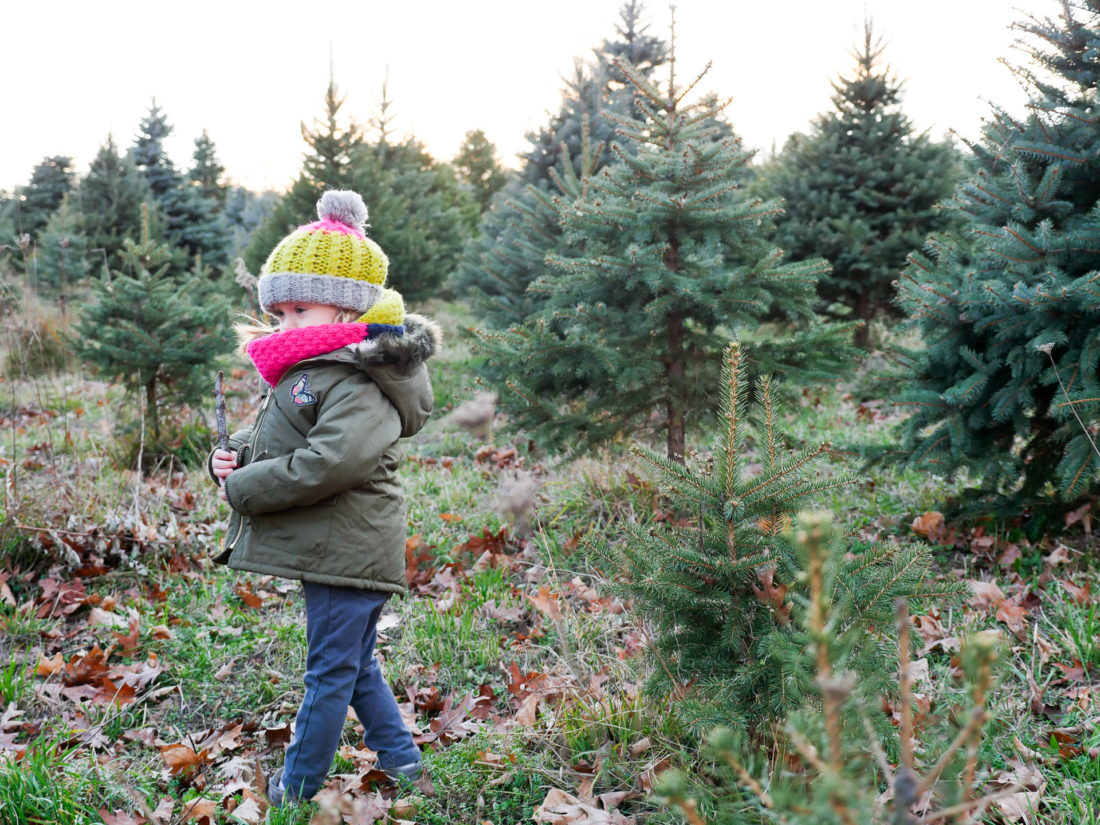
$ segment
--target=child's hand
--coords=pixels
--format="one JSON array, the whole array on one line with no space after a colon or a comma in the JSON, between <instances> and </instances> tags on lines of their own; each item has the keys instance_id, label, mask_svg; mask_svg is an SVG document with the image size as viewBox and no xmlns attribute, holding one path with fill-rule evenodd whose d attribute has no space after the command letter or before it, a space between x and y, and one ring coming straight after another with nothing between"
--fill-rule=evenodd
<instances>
[{"instance_id":1,"label":"child's hand","mask_svg":"<svg viewBox=\"0 0 1100 825\"><path fill-rule=\"evenodd\" d=\"M220 449L216 449L213 454L211 464L214 476L218 477L221 489L220 494L223 499L225 498L224 487L224 479L237 468L237 453L234 451L225 451Z\"/></svg>"}]
</instances>

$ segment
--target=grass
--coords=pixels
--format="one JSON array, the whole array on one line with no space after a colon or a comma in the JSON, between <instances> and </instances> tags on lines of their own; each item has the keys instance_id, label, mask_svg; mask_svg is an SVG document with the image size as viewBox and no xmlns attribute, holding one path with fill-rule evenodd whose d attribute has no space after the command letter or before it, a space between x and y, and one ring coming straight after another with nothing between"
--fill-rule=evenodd
<instances>
[{"instance_id":1,"label":"grass","mask_svg":"<svg viewBox=\"0 0 1100 825\"><path fill-rule=\"evenodd\" d=\"M229 823L225 800L257 789L255 766L268 776L282 763L285 731L298 708L304 655L304 621L298 589L273 579L232 572L209 563L228 514L200 467L164 462L139 478L128 460L118 461L112 432L127 403L119 389L84 379L73 370L4 380L0 458L7 496L0 537L11 600L0 597L0 700L20 711L0 733L0 762L26 748L25 757L0 769L0 823L97 822L99 808L137 813L142 807L118 776L150 807L168 798L178 818L188 798L215 802L217 823ZM490 715L469 729L428 742L424 756L436 793L409 787L385 791L387 802L404 799L403 818L424 824L529 822L549 790L633 793L621 806L641 822L673 820L648 793L652 765L669 763L697 772L699 744L682 734L665 700L639 691L649 667L637 656L639 624L629 611L585 599L616 571L602 569L583 536L620 540L624 523L650 527L668 505L645 471L621 450L594 454L561 466L522 445L517 452L540 485L526 531L497 509L497 490L507 471L476 457L485 443L448 422L446 411L474 393L471 362L457 329L471 320L451 304L427 308L448 326L448 348L433 374L440 414L408 447L403 470L411 527L428 554L423 564L454 583L423 587L387 608L397 621L383 631L379 646L396 694L426 734L441 717L429 694L457 700L488 685ZM1100 666L1100 579L1087 554L1053 566L1043 560L1054 545L1027 547L1014 524L983 525L996 550L981 554L973 525L952 525L956 536L939 549L940 575L998 580L1011 598L1035 596L1019 638L990 609L954 608L938 616L946 639L984 628L999 629L1006 641L994 714L980 755L990 771L1006 770L1024 747L1047 781L1037 823L1096 822L1100 781L1097 691ZM821 502L852 528L855 541L915 541L911 521L966 485L920 474L874 470ZM111 668L138 668L152 662L165 669L123 707L78 697L60 675L37 675L38 661L59 655L70 665L91 650L97 643ZM786 425L796 439L838 441L856 431L882 441L890 422L858 399L833 391L801 395ZM965 702L949 649L927 651L930 679L923 688L933 715L949 718ZM91 599L68 612L41 599L45 578L84 581ZM255 410L250 379L231 380L229 419L247 422ZM354 722L349 722L333 776L364 770ZM163 748L176 744L206 751L206 759L173 773ZM318 806L272 811L273 825L308 823ZM487 539L505 529L498 566L475 566ZM521 716L525 678L542 691L533 713ZM855 457L835 455L823 473L857 473ZM1011 542L1021 543L1022 556L1005 567L996 555ZM1092 585L1082 604L1057 579ZM1031 680L1042 690L1048 713L1033 713ZM1078 532L1062 539L1074 549L1088 551L1091 539ZM499 428L487 443L510 448L513 435ZM139 619L136 643L123 644L131 614ZM249 606L239 593L242 586L261 597L260 607ZM1064 672L1080 660L1081 678ZM94 614L116 624L88 624Z\"/></svg>"}]
</instances>

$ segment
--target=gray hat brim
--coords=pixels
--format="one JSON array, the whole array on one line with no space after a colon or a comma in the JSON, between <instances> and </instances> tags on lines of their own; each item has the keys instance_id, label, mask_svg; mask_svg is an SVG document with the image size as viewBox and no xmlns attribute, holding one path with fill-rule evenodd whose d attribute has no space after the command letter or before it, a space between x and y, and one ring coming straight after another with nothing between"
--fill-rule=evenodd
<instances>
[{"instance_id":1,"label":"gray hat brim","mask_svg":"<svg viewBox=\"0 0 1100 825\"><path fill-rule=\"evenodd\" d=\"M365 281L329 275L280 272L263 274L258 281L259 302L263 310L268 313L272 305L287 302L296 302L326 305L364 313L376 303L383 291L381 286Z\"/></svg>"}]
</instances>

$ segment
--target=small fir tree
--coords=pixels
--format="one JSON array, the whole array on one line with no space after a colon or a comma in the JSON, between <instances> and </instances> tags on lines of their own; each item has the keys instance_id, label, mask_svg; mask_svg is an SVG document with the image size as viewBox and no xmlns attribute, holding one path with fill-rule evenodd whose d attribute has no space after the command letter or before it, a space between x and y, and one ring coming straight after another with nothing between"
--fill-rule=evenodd
<instances>
[{"instance_id":1,"label":"small fir tree","mask_svg":"<svg viewBox=\"0 0 1100 825\"><path fill-rule=\"evenodd\" d=\"M1100 166L1094 161L1100 146L1095 120L1100 78L1100 0L1066 0L1060 21L1032 19L1017 25L1037 69L1014 70L1031 97L1027 116L1019 119L996 107L972 153L969 178L960 185L951 204L965 223L962 231L932 237L923 253L914 255L899 283L899 300L926 344L921 351L899 350L901 403L912 411L900 430L900 441L892 459L943 474L965 469L982 480L979 492L967 496L970 508L1002 504L1018 516L1022 505L1041 511L1071 508L1100 490L1100 463L1093 444L1100 403L1100 270L1095 253L1100 246Z\"/></svg>"},{"instance_id":2,"label":"small fir tree","mask_svg":"<svg viewBox=\"0 0 1100 825\"><path fill-rule=\"evenodd\" d=\"M213 204L216 213L224 210L229 187L223 180L225 169L218 159L215 143L204 129L202 133L195 141L195 148L192 156L193 164L188 173L188 181L201 197Z\"/></svg>"},{"instance_id":3,"label":"small fir tree","mask_svg":"<svg viewBox=\"0 0 1100 825\"><path fill-rule=\"evenodd\" d=\"M496 147L485 135L482 130L478 129L467 133L463 143L452 163L464 183L470 188L479 208L479 214L483 214L488 208L495 193L501 189L507 181L507 177L496 156Z\"/></svg>"},{"instance_id":4,"label":"small fir tree","mask_svg":"<svg viewBox=\"0 0 1100 825\"><path fill-rule=\"evenodd\" d=\"M978 822L996 799L1019 790L1017 786L984 795L977 779L978 756L993 680L997 638L989 632L976 634L963 642L959 658L970 688L971 708L949 708L950 721L941 726L928 719L919 735L916 730L909 649L911 630L906 603L899 599L897 630L897 687L892 697L870 695L860 688L860 673L855 658L863 640L852 632L830 594L845 571L832 551L836 534L826 515L802 512L792 532L808 573L807 601L796 608L795 617L809 644L797 654L803 668L816 673L807 706L777 721L778 743L769 743L772 756L736 732L721 727L708 736L710 756L716 764L711 783L692 786L681 772L671 771L662 776L657 791L682 812L690 825L739 825L746 822L776 821L798 825L916 825L958 817L959 821ZM881 725L883 700L889 698L900 707L901 726ZM940 729L945 728L953 740L946 748L934 748ZM888 748L881 747L875 728L887 733ZM886 752L899 755L899 764L890 765Z\"/></svg>"},{"instance_id":5,"label":"small fir tree","mask_svg":"<svg viewBox=\"0 0 1100 825\"><path fill-rule=\"evenodd\" d=\"M87 239L82 233L80 217L73 207L72 199L67 197L49 219L41 234L36 268L36 282L39 288L57 297L64 312L74 287L82 283L90 272L93 258L89 255Z\"/></svg>"},{"instance_id":6,"label":"small fir tree","mask_svg":"<svg viewBox=\"0 0 1100 825\"><path fill-rule=\"evenodd\" d=\"M221 320L227 316L228 306L204 285L202 273L172 271L173 252L168 245L151 239L146 218L139 244L127 239L122 252L123 267L97 280L76 329L79 356L108 379L119 381L132 393L141 395L145 420L155 441L161 440L161 407L165 402L181 403L197 401L208 394L210 366L215 357L226 350L228 340Z\"/></svg>"},{"instance_id":7,"label":"small fir tree","mask_svg":"<svg viewBox=\"0 0 1100 825\"><path fill-rule=\"evenodd\" d=\"M811 308L815 278L828 267L821 259L788 263L764 235L764 227L779 205L745 195L741 187L750 154L718 126L720 107L712 97L690 106L683 102L688 90L676 89L672 60L667 91L661 92L624 62L621 66L644 97L645 122L620 120L622 141L633 149L618 151L620 162L589 177L583 198L556 202L567 245L546 255L555 271L536 280L528 290L543 294L540 309L519 328L482 337L488 358L511 372L510 392L501 398L518 423L550 445L604 443L626 433L654 430L664 433L668 457L684 456L687 418L705 416L712 406L718 356L728 338L756 335L763 319L782 317L756 351L755 360L766 372L784 371L792 380L832 379L849 356L845 326L815 324Z\"/></svg>"},{"instance_id":8,"label":"small fir tree","mask_svg":"<svg viewBox=\"0 0 1100 825\"><path fill-rule=\"evenodd\" d=\"M784 200L784 213L776 219L776 240L793 259L823 256L833 267L817 282L822 311L838 317L860 318L864 323L857 332L857 342L866 347L872 319L901 314L894 304L894 284L909 254L929 233L947 230L952 215L937 205L950 195L959 177L959 155L950 143L932 141L926 133L916 133L900 106L901 85L881 63L883 48L867 20L862 44L851 52L856 64L854 76L834 84L833 111L819 117L809 135L792 135L777 160L761 173L761 187Z\"/></svg>"},{"instance_id":9,"label":"small fir tree","mask_svg":"<svg viewBox=\"0 0 1100 825\"><path fill-rule=\"evenodd\" d=\"M93 271L101 272L122 266L122 253L125 239L141 237L143 204L153 200L148 183L129 155L120 154L112 136L108 135L106 142L101 146L91 164L87 175L80 181L74 204L79 215L81 232L86 240L90 263ZM155 213L147 217L151 224L156 220Z\"/></svg>"},{"instance_id":10,"label":"small fir tree","mask_svg":"<svg viewBox=\"0 0 1100 825\"><path fill-rule=\"evenodd\" d=\"M713 470L697 470L643 449L638 454L655 470L674 505L690 519L689 525L675 529L626 525L622 540L603 549L611 569L619 573L613 591L629 599L650 627L652 671L647 687L652 694L677 698L676 711L697 734L721 724L743 733L764 734L768 723L802 706L814 693L814 668L802 654L814 638L792 616L792 610L805 600L813 572L783 533L797 509L848 479L821 474L814 467L830 448L826 443L791 454L784 448L769 382L763 380L754 400L750 400L742 351L736 343L727 349L723 374L719 432L713 450ZM929 551L892 545L841 549L839 535L828 548L840 561L827 591L838 631L853 643L850 667L860 675L860 690L872 695L886 692L890 670L884 637L875 628L890 627L893 600L900 597L946 597L962 588L931 581ZM757 474L748 472L750 462L761 466Z\"/></svg>"}]
</instances>

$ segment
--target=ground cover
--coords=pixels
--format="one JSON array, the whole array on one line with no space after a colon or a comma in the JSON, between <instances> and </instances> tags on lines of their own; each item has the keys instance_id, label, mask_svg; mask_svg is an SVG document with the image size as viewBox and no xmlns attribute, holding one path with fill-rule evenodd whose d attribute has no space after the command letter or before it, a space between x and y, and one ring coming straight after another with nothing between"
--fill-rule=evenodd
<instances>
[{"instance_id":1,"label":"ground cover","mask_svg":"<svg viewBox=\"0 0 1100 825\"><path fill-rule=\"evenodd\" d=\"M116 436L129 404L118 388L81 377L70 361L68 370L30 375L9 369L0 389L0 467L5 485L0 590L0 823L262 822L267 778L281 764L300 694L305 630L297 584L225 570L209 562L228 515L201 468L157 457L136 473L140 435ZM451 345L434 369L439 412L424 434L408 444L404 474L412 526L406 549L410 598L392 601L379 646L388 677L426 755L427 779L417 785L386 786L349 720L332 778L314 804L273 814L274 823L400 821L424 823L613 823L678 821L651 789L664 769L677 766L707 785L697 743L679 728L666 698L643 696L645 628L603 586L618 572L603 568L584 538L621 539L623 523L657 526L680 518L642 467L621 447L560 464L497 416L472 431L456 423L455 410L478 394L459 328L470 321L457 306L430 307L446 324ZM857 457L837 451L820 472L857 474L858 481L821 501L857 543L927 541L937 548L938 575L972 583L972 597L917 616L917 735L964 704L956 657L960 638L977 629L993 629L1004 648L981 758L986 788L1021 787L986 812L989 822L1100 822L1100 610L1090 511L1074 513L1062 537L1027 537L1025 514L1001 523L954 523L936 509L961 484L911 472L860 471ZM795 439L881 439L897 414L887 400L866 396L856 381L849 387L797 390L784 427ZM230 420L246 423L254 412L256 380L241 364L227 363ZM203 452L209 429L180 412L178 453ZM688 461L707 462L706 440L698 441Z\"/></svg>"}]
</instances>

